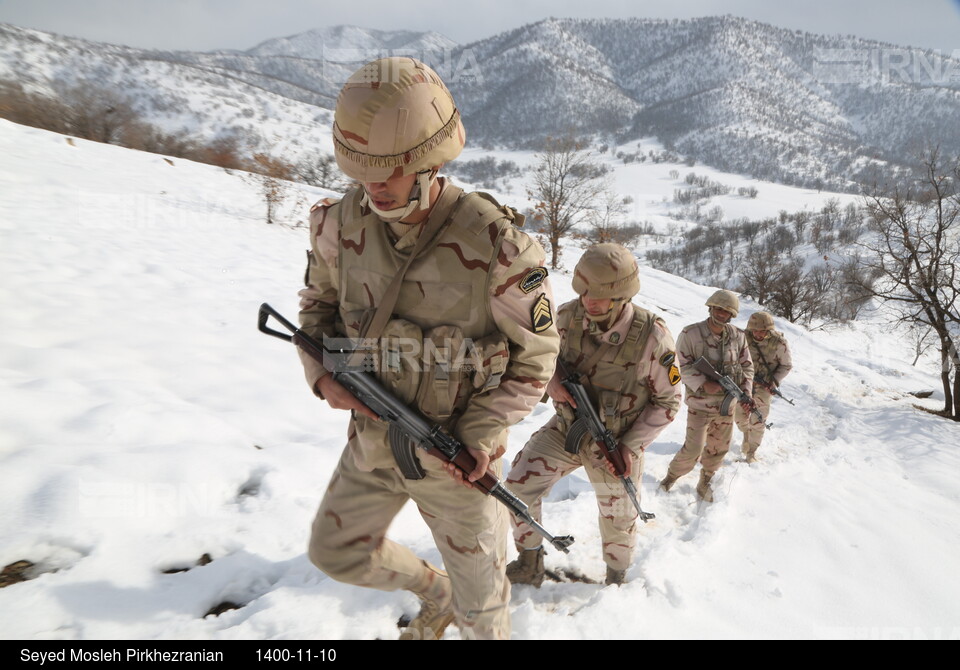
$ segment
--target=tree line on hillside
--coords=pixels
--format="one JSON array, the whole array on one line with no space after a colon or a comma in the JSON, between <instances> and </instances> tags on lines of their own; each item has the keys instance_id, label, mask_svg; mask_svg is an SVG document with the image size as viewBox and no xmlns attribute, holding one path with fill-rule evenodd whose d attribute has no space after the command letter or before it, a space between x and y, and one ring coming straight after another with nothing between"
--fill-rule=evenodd
<instances>
[{"instance_id":1,"label":"tree line on hillside","mask_svg":"<svg viewBox=\"0 0 960 670\"><path fill-rule=\"evenodd\" d=\"M318 153L314 158L291 162L257 151L255 147L262 146L261 138L227 131L207 142L184 131L167 132L146 121L131 98L117 89L90 84L74 85L59 81L52 82L53 96L26 90L18 81L0 80L0 116L14 122L88 140L200 162L225 168L241 170L332 189L342 188L343 182L331 154Z\"/></svg>"},{"instance_id":2,"label":"tree line on hillside","mask_svg":"<svg viewBox=\"0 0 960 670\"><path fill-rule=\"evenodd\" d=\"M119 90L90 84L72 85L59 81L52 82L53 96L25 90L19 82L0 79L0 116L14 122L88 140L209 164L227 169L251 173L249 179L264 199L267 223L277 223L279 209L290 195L289 181L341 191L346 184L331 155L320 152L295 163L256 149L263 144L260 137L228 131L209 141L205 141L184 131L166 132L144 120L134 101Z\"/></svg>"},{"instance_id":3,"label":"tree line on hillside","mask_svg":"<svg viewBox=\"0 0 960 670\"><path fill-rule=\"evenodd\" d=\"M916 332L917 359L928 339L935 339L940 354L945 416L960 420L960 259L960 157L944 160L937 149L922 155L916 175L864 187L860 205L829 199L818 212L804 210L755 221L744 219L722 223L723 215L700 217L700 202L730 191L726 186L690 172L684 180L691 187L674 193L676 203L696 207L700 224L687 231L681 245L646 253L649 264L671 273L741 292L781 318L808 326L815 322L842 322L856 319L874 298L893 306L900 321ZM584 141L569 138L547 138L536 157L529 197L536 203L530 215L556 269L561 246L579 224L587 224L591 241L621 241L610 233L624 228L618 221L625 203L610 190L605 171ZM756 197L756 190L742 189L741 197Z\"/></svg>"}]
</instances>

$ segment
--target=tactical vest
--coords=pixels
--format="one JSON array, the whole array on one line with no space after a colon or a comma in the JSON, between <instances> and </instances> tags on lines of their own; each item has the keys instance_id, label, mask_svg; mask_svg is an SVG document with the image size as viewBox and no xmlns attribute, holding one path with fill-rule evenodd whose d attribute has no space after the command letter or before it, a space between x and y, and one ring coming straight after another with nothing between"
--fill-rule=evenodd
<instances>
[{"instance_id":1,"label":"tactical vest","mask_svg":"<svg viewBox=\"0 0 960 670\"><path fill-rule=\"evenodd\" d=\"M650 399L650 390L645 382L652 361L641 361L640 358L659 318L650 312L633 305L634 317L624 342L614 347L598 361L593 370L579 370L587 380L584 386L591 401L600 414L606 426L618 438L632 425ZM566 331L559 357L570 372L578 369L577 365L589 359L601 344L592 338L583 328L584 310L581 300L577 299L559 307L557 320L558 328ZM574 411L568 404L554 404L558 414L558 428L565 433L575 419Z\"/></svg>"},{"instance_id":2,"label":"tactical vest","mask_svg":"<svg viewBox=\"0 0 960 670\"><path fill-rule=\"evenodd\" d=\"M509 348L505 337L498 331L490 311L490 281L503 236L515 218L513 212L482 192L465 195L461 190L448 184L435 206L453 205L446 224L410 265L403 279L393 318L382 332L375 362L375 374L396 396L445 428L451 430L474 394L495 389L508 362ZM349 192L339 204L340 236L338 264L340 329L349 337L357 337L375 310L392 279L407 261L408 255L396 249L383 220L361 208L359 189ZM384 424L354 414L357 465L363 469L395 466Z\"/></svg>"},{"instance_id":3,"label":"tactical vest","mask_svg":"<svg viewBox=\"0 0 960 670\"><path fill-rule=\"evenodd\" d=\"M754 371L755 375L767 381L771 380L773 375L780 366L780 362L777 357L777 350L782 341L783 335L777 331L771 329L763 340L758 343L751 335L745 331L745 336L749 345L751 355L754 365Z\"/></svg>"},{"instance_id":4,"label":"tactical vest","mask_svg":"<svg viewBox=\"0 0 960 670\"><path fill-rule=\"evenodd\" d=\"M730 324L725 324L723 332L718 336L713 335L706 321L693 325L699 330L700 338L696 342L692 353L695 360L699 356L705 357L721 375L728 375L739 385L743 384L744 378L742 366L740 362L740 342L743 335L741 330ZM720 340L719 350L704 345L709 339L717 336Z\"/></svg>"}]
</instances>

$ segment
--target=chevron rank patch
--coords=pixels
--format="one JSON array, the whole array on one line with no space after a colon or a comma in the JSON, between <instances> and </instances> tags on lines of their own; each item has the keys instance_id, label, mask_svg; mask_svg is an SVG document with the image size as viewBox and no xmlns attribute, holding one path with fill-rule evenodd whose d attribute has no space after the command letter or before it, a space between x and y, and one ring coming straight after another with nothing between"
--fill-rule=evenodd
<instances>
[{"instance_id":1,"label":"chevron rank patch","mask_svg":"<svg viewBox=\"0 0 960 670\"><path fill-rule=\"evenodd\" d=\"M536 267L526 273L519 283L519 288L525 293L529 293L542 284L548 275L547 269L544 267Z\"/></svg>"},{"instance_id":2,"label":"chevron rank patch","mask_svg":"<svg viewBox=\"0 0 960 670\"><path fill-rule=\"evenodd\" d=\"M553 319L550 301L546 298L545 294L541 294L531 309L531 314L532 328L535 333L539 333L548 329L553 323Z\"/></svg>"},{"instance_id":3,"label":"chevron rank patch","mask_svg":"<svg viewBox=\"0 0 960 670\"><path fill-rule=\"evenodd\" d=\"M671 385L677 385L681 380L681 375L679 370L675 363L675 359L676 357L674 352L666 352L659 360L660 364L668 368L668 374Z\"/></svg>"}]
</instances>

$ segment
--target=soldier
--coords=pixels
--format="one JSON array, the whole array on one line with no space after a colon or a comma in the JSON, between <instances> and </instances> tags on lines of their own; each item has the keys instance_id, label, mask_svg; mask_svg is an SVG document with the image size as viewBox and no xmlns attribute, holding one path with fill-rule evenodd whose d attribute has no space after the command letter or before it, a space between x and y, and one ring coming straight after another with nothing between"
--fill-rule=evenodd
<instances>
[{"instance_id":1,"label":"soldier","mask_svg":"<svg viewBox=\"0 0 960 670\"><path fill-rule=\"evenodd\" d=\"M546 389L558 412L530 439L516 458L506 481L511 490L530 506L533 517L540 520L542 499L559 479L583 466L597 493L603 558L607 566L606 584L622 584L632 558L638 514L624 492L624 485L589 434L577 444L568 444L568 434L575 419L575 402L561 382L567 372L580 371L589 396L618 442L629 475L636 484L642 477L643 451L674 418L680 405L679 372L674 363L674 341L662 319L630 302L640 287L636 260L630 252L618 244L599 244L588 248L575 268L573 288L581 297L559 307L557 321L561 336L560 362ZM506 568L510 582L540 586L545 576L542 540L529 526L514 519L514 540L520 556Z\"/></svg>"},{"instance_id":2,"label":"soldier","mask_svg":"<svg viewBox=\"0 0 960 670\"><path fill-rule=\"evenodd\" d=\"M761 311L752 314L748 320L745 335L754 365L754 401L758 410L764 419L768 418L771 402L772 390L779 387L792 368L791 354L785 336L774 328L774 321L769 313ZM757 419L755 415L745 411L739 405L736 412L736 422L743 435L741 454L748 463L756 462L756 452L762 441L765 429L765 423Z\"/></svg>"},{"instance_id":3,"label":"soldier","mask_svg":"<svg viewBox=\"0 0 960 670\"><path fill-rule=\"evenodd\" d=\"M523 218L484 193L467 194L438 175L440 166L460 154L466 136L451 94L434 70L411 58L386 58L367 64L347 81L337 100L333 131L336 161L343 172L361 184L337 202L324 201L313 207L307 285L301 292L301 327L310 335L380 338L383 363L376 374L389 390L467 444L478 465L465 478L455 467L428 456L417 458L410 443L388 434L387 427L313 359L302 356L309 387L334 408L352 410L347 444L314 520L308 553L314 564L337 581L383 590L409 589L421 598L421 611L400 637L407 639L438 639L454 618L464 638L507 639L510 633L509 582L505 579L507 511L494 499L467 485L490 471L499 476L509 426L523 418L539 400L552 373L559 344L541 245L517 229ZM409 549L386 538L387 527L408 499L413 499L431 531L447 572L420 559Z\"/></svg>"},{"instance_id":4,"label":"soldier","mask_svg":"<svg viewBox=\"0 0 960 670\"><path fill-rule=\"evenodd\" d=\"M713 494L709 483L721 465L730 446L733 424L731 402L722 386L694 368L694 363L703 355L721 375L730 375L749 397L752 388L753 364L744 333L729 322L739 313L739 301L736 295L727 290L718 290L705 302L709 309L708 320L686 326L677 339L677 356L685 389L685 402L688 408L688 413L685 442L670 463L666 477L660 482L660 488L669 491L678 478L690 472L699 460L701 464L701 473L696 492L704 501L713 502Z\"/></svg>"}]
</instances>

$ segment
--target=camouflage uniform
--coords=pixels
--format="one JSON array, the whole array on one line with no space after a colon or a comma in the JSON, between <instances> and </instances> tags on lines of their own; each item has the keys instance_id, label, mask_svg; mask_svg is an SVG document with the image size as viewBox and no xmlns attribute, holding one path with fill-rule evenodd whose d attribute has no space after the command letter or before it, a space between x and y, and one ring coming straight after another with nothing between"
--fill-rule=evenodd
<instances>
[{"instance_id":1,"label":"camouflage uniform","mask_svg":"<svg viewBox=\"0 0 960 670\"><path fill-rule=\"evenodd\" d=\"M748 343L757 379L771 381L778 387L792 368L791 354L785 336L777 330L769 330L763 340L757 341L748 328L743 334ZM754 414L745 412L738 404L735 414L737 426L744 435L740 451L747 460L752 460L762 441L765 430L765 423L758 420ZM758 411L768 421L772 394L770 390L760 383L754 383L753 397Z\"/></svg>"},{"instance_id":2,"label":"camouflage uniform","mask_svg":"<svg viewBox=\"0 0 960 670\"><path fill-rule=\"evenodd\" d=\"M571 372L590 361L599 348L606 345L607 349L590 370L581 370L588 395L609 429L633 455L632 478L636 484L642 476L643 451L674 418L680 405L679 372L674 365L674 341L664 322L650 312L627 302L614 322L604 332L587 319L581 298L567 303L558 310L557 324L561 334L560 358ZM561 478L582 466L596 491L604 561L612 571L625 571L630 564L635 542L637 513L624 491L623 483L609 472L600 447L587 435L576 454L564 449L568 431L575 420L574 410L566 403L555 403L557 414L531 438L515 459L507 479L507 486L529 506L535 519L541 520L541 500ZM540 547L541 537L527 525L513 518L514 538L518 552ZM563 375L559 365L556 374Z\"/></svg>"},{"instance_id":3,"label":"camouflage uniform","mask_svg":"<svg viewBox=\"0 0 960 670\"><path fill-rule=\"evenodd\" d=\"M722 333L717 335L710 330L708 320L684 327L677 340L677 357L685 389L685 402L688 408L685 443L670 463L667 478L674 480L690 472L699 459L706 481L720 468L731 443L733 420L732 412L726 416L720 411L726 392L709 393L702 387L708 379L692 366L703 355L719 373L728 375L749 394L752 388L753 366L744 332L729 323L724 325Z\"/></svg>"},{"instance_id":4,"label":"camouflage uniform","mask_svg":"<svg viewBox=\"0 0 960 670\"><path fill-rule=\"evenodd\" d=\"M410 267L403 282L394 318L382 338L408 344L420 337L454 353L469 339L484 359L476 366L451 367L407 365L378 372L386 387L469 445L496 456L505 451L508 427L525 416L536 405L552 372L558 343L555 326L545 321L534 323L537 307L552 299L542 266L545 259L541 246L512 225L510 210L496 206L488 196L473 194L456 198L451 223ZM315 520L310 546L310 558L330 576L345 582L386 590L405 588L423 571L422 562L409 550L385 538L387 528L406 500L412 497L432 532L453 586L456 617L464 636L483 638L509 637L509 584L503 576L507 512L495 499L457 484L429 455L419 459L427 475L422 480L406 480L397 468L384 424L355 413L350 422L347 446ZM317 206L311 217L312 248L307 287L301 293L301 322L306 333L357 336L361 322L376 305L403 256L407 236L393 242L383 222L359 206L359 191L352 191L338 204ZM303 359L311 389L326 372L313 359ZM439 208L452 186L443 183ZM501 464L496 458L489 467L499 477Z\"/></svg>"},{"instance_id":5,"label":"camouflage uniform","mask_svg":"<svg viewBox=\"0 0 960 670\"><path fill-rule=\"evenodd\" d=\"M410 58L385 58L365 65L346 82L337 101L333 137L338 166L364 187L349 191L340 202L321 202L311 210L311 249L300 315L303 330L311 336L366 336L378 340L376 375L389 391L474 449L492 457L487 470L499 476L508 427L525 416L538 401L552 373L559 342L553 318L542 247L515 227L523 219L485 194L466 194L437 176L438 167L460 154L466 136L451 95L434 70ZM508 638L510 632L509 583L504 576L507 512L495 499L455 481L436 458L421 456L418 472L402 470L404 440L389 436L386 424L353 411L346 446L314 521L308 555L319 568L338 581L384 590L409 589L420 596L424 607L406 631L436 639L454 616L465 638ZM391 521L410 498L417 505L434 538L449 576L385 537ZM312 358L302 356L308 384L319 396L328 371ZM394 302L388 287L403 273ZM377 306L392 304L392 310L377 312Z\"/></svg>"}]
</instances>

